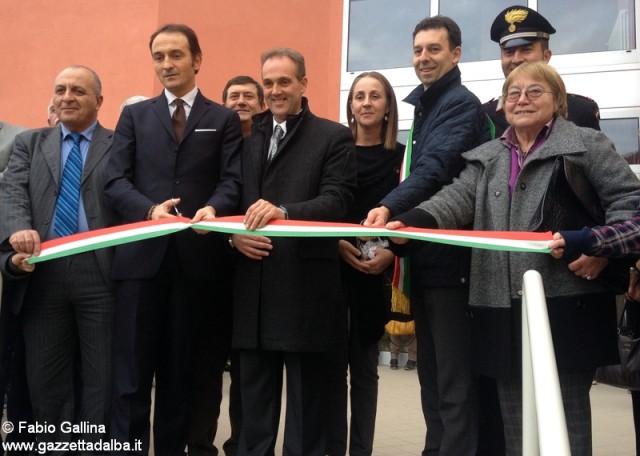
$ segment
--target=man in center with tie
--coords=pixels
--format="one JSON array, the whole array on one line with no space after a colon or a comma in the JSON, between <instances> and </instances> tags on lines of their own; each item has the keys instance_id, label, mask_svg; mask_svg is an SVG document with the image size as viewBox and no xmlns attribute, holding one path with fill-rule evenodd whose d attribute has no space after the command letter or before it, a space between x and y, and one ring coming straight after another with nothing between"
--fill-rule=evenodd
<instances>
[{"instance_id":1,"label":"man in center with tie","mask_svg":"<svg viewBox=\"0 0 640 456\"><path fill-rule=\"evenodd\" d=\"M286 366L287 395L283 455L324 456L324 423L326 362L330 351L346 343L345 308L341 290L338 242L335 238L266 237L259 235L232 235L229 243L238 250L234 291L233 346L240 351L241 387L243 418L238 455L269 455L274 453L280 415L283 375ZM305 94L307 83L304 56L289 48L276 48L262 54L262 79L268 110L253 117L252 133L245 141L242 160L243 174L241 209L245 214L244 224L250 231L262 227L272 220L283 219L322 221L340 221L347 213L356 183L355 145L350 131L345 127L312 114Z\"/></svg>"},{"instance_id":2,"label":"man in center with tie","mask_svg":"<svg viewBox=\"0 0 640 456\"><path fill-rule=\"evenodd\" d=\"M111 436L123 443L142 439L142 454L149 450L149 425L151 385L154 374L156 378L154 427L154 450L156 455L182 456L188 441L190 454L218 454L213 442L221 394L221 380L229 349L231 320L230 271L222 236L216 233L200 234L190 229L174 234L116 247L112 276L116 281L116 319ZM194 221L207 220L231 214L237 206L240 194L240 154L242 136L239 118L234 112L204 97L196 86L196 77L202 62L202 53L195 32L183 24L168 24L152 35L149 43L154 69L165 90L157 97L125 107L117 124L105 191L109 199L126 223L167 219L179 214Z\"/></svg>"}]
</instances>

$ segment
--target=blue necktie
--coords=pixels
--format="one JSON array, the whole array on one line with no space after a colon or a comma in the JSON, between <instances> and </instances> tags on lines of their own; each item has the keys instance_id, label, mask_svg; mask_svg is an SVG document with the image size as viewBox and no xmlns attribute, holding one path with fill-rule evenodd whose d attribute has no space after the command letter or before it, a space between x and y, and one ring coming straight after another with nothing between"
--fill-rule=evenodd
<instances>
[{"instance_id":1,"label":"blue necktie","mask_svg":"<svg viewBox=\"0 0 640 456\"><path fill-rule=\"evenodd\" d=\"M83 135L72 133L73 146L65 164L61 182L60 190L56 205L56 213L54 225L54 232L60 236L67 236L76 233L78 229L78 217L79 209L80 187L82 171L82 158L80 150L80 142Z\"/></svg>"}]
</instances>

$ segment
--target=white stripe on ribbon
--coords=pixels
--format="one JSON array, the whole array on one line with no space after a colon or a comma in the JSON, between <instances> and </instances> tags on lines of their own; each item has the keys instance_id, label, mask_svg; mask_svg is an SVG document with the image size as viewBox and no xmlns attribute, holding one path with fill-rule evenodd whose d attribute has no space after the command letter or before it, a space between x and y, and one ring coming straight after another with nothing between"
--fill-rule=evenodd
<instances>
[{"instance_id":1,"label":"white stripe on ribbon","mask_svg":"<svg viewBox=\"0 0 640 456\"><path fill-rule=\"evenodd\" d=\"M397 230L388 230L384 228L375 228L354 224L281 220L274 221L261 229L250 231L245 229L242 216L216 218L212 221L204 221L192 224L186 218L178 217L161 221L142 222L91 231L49 241L43 243L40 255L29 259L28 263L35 263L89 251L171 234L190 228L232 234L255 234L274 237L358 237L380 236L411 239L484 249L507 251L549 253L548 243L552 240L552 233L466 231L454 230L434 230L414 228L408 228Z\"/></svg>"}]
</instances>

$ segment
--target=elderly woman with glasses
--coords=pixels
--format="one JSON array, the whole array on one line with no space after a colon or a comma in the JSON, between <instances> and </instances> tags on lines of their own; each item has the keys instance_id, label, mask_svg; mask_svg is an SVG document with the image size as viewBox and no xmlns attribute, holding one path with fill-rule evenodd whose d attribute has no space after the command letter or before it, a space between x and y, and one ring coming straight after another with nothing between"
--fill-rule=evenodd
<instances>
[{"instance_id":1,"label":"elderly woman with glasses","mask_svg":"<svg viewBox=\"0 0 640 456\"><path fill-rule=\"evenodd\" d=\"M567 111L566 90L563 81L553 68L543 63L519 65L506 79L503 88L503 104L509 127L502 136L464 154L468 164L458 178L429 200L389 222L387 228L396 229L407 226L453 229L473 224L474 229L508 231L560 230L554 212L544 210L548 202L568 196L555 188L559 162L576 170L592 188L602 208L607 223L625 220L635 215L640 183L624 160L617 154L611 141L601 132L576 126L565 119ZM617 358L615 295L597 279L607 260L584 256L568 264L549 255L481 250L473 250L470 289L471 320L475 370L481 374L496 378L505 431L507 454L512 455L522 454L521 301L523 273L531 268L539 271L543 279L571 447L573 456L591 454L591 424L589 392L596 367L615 363Z\"/></svg>"}]
</instances>

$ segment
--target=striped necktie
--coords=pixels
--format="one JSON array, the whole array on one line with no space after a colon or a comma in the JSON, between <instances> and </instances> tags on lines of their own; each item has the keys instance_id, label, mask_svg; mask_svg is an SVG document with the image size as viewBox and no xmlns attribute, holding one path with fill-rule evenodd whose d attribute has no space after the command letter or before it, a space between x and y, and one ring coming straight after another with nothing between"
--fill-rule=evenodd
<instances>
[{"instance_id":1,"label":"striped necktie","mask_svg":"<svg viewBox=\"0 0 640 456\"><path fill-rule=\"evenodd\" d=\"M280 125L276 125L271 139L270 146L268 153L267 161L269 162L273 159L276 154L280 140L284 137L284 131Z\"/></svg>"},{"instance_id":2,"label":"striped necktie","mask_svg":"<svg viewBox=\"0 0 640 456\"><path fill-rule=\"evenodd\" d=\"M80 149L80 142L83 135L72 133L73 146L64 167L59 194L56 205L56 212L54 224L54 232L60 236L67 236L76 233L78 229L78 219L81 177L83 164Z\"/></svg>"}]
</instances>

